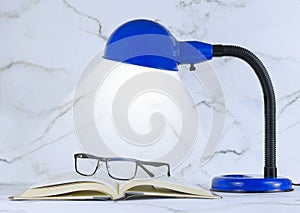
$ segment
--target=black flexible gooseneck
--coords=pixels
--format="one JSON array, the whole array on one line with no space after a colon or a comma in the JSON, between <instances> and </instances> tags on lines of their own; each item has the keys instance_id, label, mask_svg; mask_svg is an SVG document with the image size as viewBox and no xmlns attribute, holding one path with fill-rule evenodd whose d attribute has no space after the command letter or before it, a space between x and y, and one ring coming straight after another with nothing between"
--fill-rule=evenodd
<instances>
[{"instance_id":1,"label":"black flexible gooseneck","mask_svg":"<svg viewBox=\"0 0 300 213\"><path fill-rule=\"evenodd\" d=\"M254 70L259 80L262 87L264 98L264 102L265 142L265 153L264 178L277 178L276 157L276 104L275 95L271 80L267 71L263 64L255 54L244 48L236 46L228 45L213 45L213 57L217 57L228 56L236 57L241 59L248 63Z\"/></svg>"}]
</instances>

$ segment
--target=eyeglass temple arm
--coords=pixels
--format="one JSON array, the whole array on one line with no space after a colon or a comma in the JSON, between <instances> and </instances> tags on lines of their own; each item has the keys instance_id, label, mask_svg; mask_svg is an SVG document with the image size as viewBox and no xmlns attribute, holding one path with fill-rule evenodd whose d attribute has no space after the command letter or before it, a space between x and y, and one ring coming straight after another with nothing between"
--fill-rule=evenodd
<instances>
[{"instance_id":1,"label":"eyeglass temple arm","mask_svg":"<svg viewBox=\"0 0 300 213\"><path fill-rule=\"evenodd\" d=\"M141 161L142 164L146 165L155 166L153 167L167 166L168 170L167 175L170 176L171 176L170 173L170 165L167 163L157 162L153 162Z\"/></svg>"},{"instance_id":2,"label":"eyeglass temple arm","mask_svg":"<svg viewBox=\"0 0 300 213\"><path fill-rule=\"evenodd\" d=\"M150 177L154 177L155 175L145 167L140 163L138 163L138 167L139 165Z\"/></svg>"}]
</instances>

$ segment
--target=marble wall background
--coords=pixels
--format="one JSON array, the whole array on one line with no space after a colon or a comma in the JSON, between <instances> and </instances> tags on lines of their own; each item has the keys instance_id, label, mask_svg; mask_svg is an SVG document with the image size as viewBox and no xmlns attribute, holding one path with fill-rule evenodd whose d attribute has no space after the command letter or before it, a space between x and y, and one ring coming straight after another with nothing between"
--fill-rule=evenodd
<instances>
[{"instance_id":1,"label":"marble wall background","mask_svg":"<svg viewBox=\"0 0 300 213\"><path fill-rule=\"evenodd\" d=\"M72 113L72 94L81 72L90 59L102 50L109 35L118 25L130 19L145 18L156 20L168 27L172 33L181 39L197 39L210 43L238 44L250 49L258 55L268 68L275 87L278 103L278 160L279 174L300 182L299 155L300 148L298 134L300 127L300 83L300 57L298 48L300 44L300 31L298 27L300 20L300 1L296 0L283 1L237 0L188 0L142 1L134 0L118 1L88 0L84 1L72 0L14 0L16 1L0 0L0 89L0 183L17 183L32 182L44 177L73 169L73 153L81 150L74 132ZM177 172L194 181L202 180L207 181L216 174L232 173L262 174L263 150L262 126L263 122L261 92L255 77L244 63L234 59L224 58L210 62L220 79L226 97L226 124L222 141L213 158L205 166L200 166L197 161L187 160ZM193 153L193 159L197 159L198 153Z\"/></svg>"}]
</instances>

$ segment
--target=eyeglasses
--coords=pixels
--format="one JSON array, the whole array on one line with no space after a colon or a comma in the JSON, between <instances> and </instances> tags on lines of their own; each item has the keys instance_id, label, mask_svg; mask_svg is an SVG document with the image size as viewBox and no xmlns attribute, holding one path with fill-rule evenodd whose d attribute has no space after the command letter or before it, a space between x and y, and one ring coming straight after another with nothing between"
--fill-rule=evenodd
<instances>
[{"instance_id":1,"label":"eyeglasses","mask_svg":"<svg viewBox=\"0 0 300 213\"><path fill-rule=\"evenodd\" d=\"M157 176L153 172L149 171L148 166L157 167L163 167L163 166L167 167L167 176L170 176L170 165L167 163L161 162L143 161L132 158L112 157L107 157L109 158L95 156L90 154L82 153L74 154L75 162L75 169L78 174L85 176L91 176L95 174L99 167L100 162L104 162L109 176L114 179L119 180L130 180L136 177L137 172L137 168L140 167L144 171L151 177Z\"/></svg>"}]
</instances>

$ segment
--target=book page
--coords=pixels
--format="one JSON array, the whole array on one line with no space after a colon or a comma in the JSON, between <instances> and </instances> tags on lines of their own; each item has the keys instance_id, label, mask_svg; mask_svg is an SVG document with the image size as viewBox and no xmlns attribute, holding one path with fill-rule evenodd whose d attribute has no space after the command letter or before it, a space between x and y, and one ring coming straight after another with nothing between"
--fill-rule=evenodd
<instances>
[{"instance_id":1,"label":"book page","mask_svg":"<svg viewBox=\"0 0 300 213\"><path fill-rule=\"evenodd\" d=\"M16 201L17 197L26 199L52 198L63 197L63 196L76 199L78 198L76 196L96 197L104 197L108 198L115 199L119 198L118 194L111 188L108 186L100 183L92 182L77 182L73 183L70 183L55 185L48 186L36 188L32 188L27 190L22 194L18 196L12 198Z\"/></svg>"},{"instance_id":2,"label":"book page","mask_svg":"<svg viewBox=\"0 0 300 213\"><path fill-rule=\"evenodd\" d=\"M212 198L210 195L209 197L206 195L197 195L179 192L178 191L174 191L170 189L144 185L140 185L142 186L137 186L129 189L129 190L125 192L126 196L125 200L126 199L133 199L136 197L148 196L159 197L181 198Z\"/></svg>"},{"instance_id":3,"label":"book page","mask_svg":"<svg viewBox=\"0 0 300 213\"><path fill-rule=\"evenodd\" d=\"M96 175L90 176L83 176L75 172L71 172L63 173L53 176L46 178L39 182L29 187L32 188L36 188L54 185L55 185L78 182L95 182L104 184L109 186L117 191L118 187L118 183L114 180L109 177L105 172L101 171L94 174Z\"/></svg>"},{"instance_id":4,"label":"book page","mask_svg":"<svg viewBox=\"0 0 300 213\"><path fill-rule=\"evenodd\" d=\"M38 183L33 185L21 195L16 197L28 197L26 198L35 197L46 197L73 193L73 196L75 196L77 192L89 191L90 195L88 196L107 196L108 195L114 199L118 198L118 183L112 179L108 177L106 173L102 172L98 172L93 176L88 177L86 176L82 176L74 172L65 173L50 177Z\"/></svg>"},{"instance_id":5,"label":"book page","mask_svg":"<svg viewBox=\"0 0 300 213\"><path fill-rule=\"evenodd\" d=\"M183 197L188 197L189 194L191 197L212 198L220 198L219 196L215 195L209 191L204 189L197 185L191 184L184 180L171 177L162 176L158 178L141 180L134 180L120 184L120 194L125 193L133 194L135 193L143 195L156 196L160 196Z\"/></svg>"},{"instance_id":6,"label":"book page","mask_svg":"<svg viewBox=\"0 0 300 213\"><path fill-rule=\"evenodd\" d=\"M67 194L53 196L43 197L33 197L27 198L29 197L13 196L9 197L10 200L109 200L112 198L106 194L101 193L92 191L78 191L80 192L65 193Z\"/></svg>"}]
</instances>

